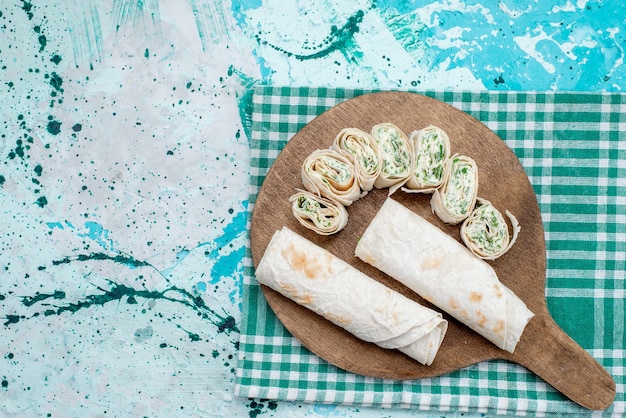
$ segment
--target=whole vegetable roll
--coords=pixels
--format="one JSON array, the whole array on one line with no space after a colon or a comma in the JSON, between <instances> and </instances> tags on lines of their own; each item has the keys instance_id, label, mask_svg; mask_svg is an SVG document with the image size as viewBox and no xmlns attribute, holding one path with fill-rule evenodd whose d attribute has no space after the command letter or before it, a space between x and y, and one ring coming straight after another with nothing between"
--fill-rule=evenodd
<instances>
[{"instance_id":1,"label":"whole vegetable roll","mask_svg":"<svg viewBox=\"0 0 626 418\"><path fill-rule=\"evenodd\" d=\"M478 173L477 166L474 160L467 156L456 154L450 158L445 171L443 183L439 189L435 190L431 199L431 206L433 210L442 221L451 224L458 224L468 217L473 209L477 198L478 188Z\"/></svg>"},{"instance_id":2,"label":"whole vegetable roll","mask_svg":"<svg viewBox=\"0 0 626 418\"><path fill-rule=\"evenodd\" d=\"M344 128L339 133L332 144L331 148L347 156L356 168L357 173L360 186L363 191L370 191L374 186L375 181L379 177L382 167L381 156L378 145L374 138L368 133L357 128Z\"/></svg>"},{"instance_id":3,"label":"whole vegetable roll","mask_svg":"<svg viewBox=\"0 0 626 418\"><path fill-rule=\"evenodd\" d=\"M360 186L357 179L356 169L350 160L345 156L334 150L328 149L314 151L303 161L301 176L304 187L311 192L336 201L346 206L350 205L361 196Z\"/></svg>"},{"instance_id":4,"label":"whole vegetable roll","mask_svg":"<svg viewBox=\"0 0 626 418\"><path fill-rule=\"evenodd\" d=\"M362 340L374 343L386 349L397 349L423 364L431 365L446 332L448 323L440 313L423 306L369 277L336 256L283 226L280 231L275 232L256 270L256 276L259 282L266 285L346 330Z\"/></svg>"},{"instance_id":5,"label":"whole vegetable roll","mask_svg":"<svg viewBox=\"0 0 626 418\"><path fill-rule=\"evenodd\" d=\"M312 230L321 235L328 235L336 233L343 229L346 225L348 220L348 213L345 207L340 203L318 196L308 191L300 190L290 197L290 202L292 202L292 212L298 221L307 228Z\"/></svg>"},{"instance_id":6,"label":"whole vegetable roll","mask_svg":"<svg viewBox=\"0 0 626 418\"><path fill-rule=\"evenodd\" d=\"M505 211L512 225L513 237L510 237L508 226L503 216L488 200L479 198L478 197L476 206L468 218L462 223L460 231L462 240L470 251L479 258L486 260L494 260L507 252L514 244L521 229L517 220L509 211Z\"/></svg>"},{"instance_id":7,"label":"whole vegetable roll","mask_svg":"<svg viewBox=\"0 0 626 418\"><path fill-rule=\"evenodd\" d=\"M376 124L372 129L371 133L378 145L381 153L382 163L382 167L381 172L374 185L377 188L390 187L390 194L394 192L406 182L410 174L411 160L411 145L408 138L405 133L396 126L390 123Z\"/></svg>"},{"instance_id":8,"label":"whole vegetable roll","mask_svg":"<svg viewBox=\"0 0 626 418\"><path fill-rule=\"evenodd\" d=\"M477 258L464 246L435 226L394 200L387 199L360 239L355 250L356 256L394 278L487 339L503 350L513 352L528 322L534 315L520 298L500 282L493 268L484 261Z\"/></svg>"},{"instance_id":9,"label":"whole vegetable roll","mask_svg":"<svg viewBox=\"0 0 626 418\"><path fill-rule=\"evenodd\" d=\"M430 125L425 128L412 132L409 138L412 144L413 150L413 154L411 172L407 182L403 190L409 193L432 193L443 184L445 169L451 153L451 148L449 138L446 132L434 125Z\"/></svg>"}]
</instances>

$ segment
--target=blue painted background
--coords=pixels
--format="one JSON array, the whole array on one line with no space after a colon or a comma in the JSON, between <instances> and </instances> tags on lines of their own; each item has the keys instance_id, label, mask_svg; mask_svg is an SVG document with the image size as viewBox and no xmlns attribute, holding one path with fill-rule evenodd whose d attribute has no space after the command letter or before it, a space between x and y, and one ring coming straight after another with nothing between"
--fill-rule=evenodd
<instances>
[{"instance_id":1,"label":"blue painted background","mask_svg":"<svg viewBox=\"0 0 626 418\"><path fill-rule=\"evenodd\" d=\"M620 2L572 0L554 2L482 1L300 1L137 0L15 1L0 4L0 91L2 96L0 130L0 311L2 347L0 351L0 415L55 416L231 416L414 416L416 412L372 410L331 406L244 400L232 397L241 301L242 261L245 245L250 122L245 103L254 84L380 88L623 91L626 7Z\"/></svg>"}]
</instances>

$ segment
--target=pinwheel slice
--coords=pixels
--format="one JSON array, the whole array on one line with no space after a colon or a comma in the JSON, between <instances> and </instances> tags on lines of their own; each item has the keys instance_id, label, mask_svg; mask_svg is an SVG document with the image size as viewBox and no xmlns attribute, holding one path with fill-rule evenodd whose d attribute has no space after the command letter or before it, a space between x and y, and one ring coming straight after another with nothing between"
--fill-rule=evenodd
<instances>
[{"instance_id":1,"label":"pinwheel slice","mask_svg":"<svg viewBox=\"0 0 626 418\"><path fill-rule=\"evenodd\" d=\"M434 213L443 221L449 224L458 224L464 220L469 216L475 205L478 191L478 171L476 163L472 158L463 155L455 154L450 158L445 171L443 183L439 189L435 190L431 199L431 206Z\"/></svg>"},{"instance_id":2,"label":"pinwheel slice","mask_svg":"<svg viewBox=\"0 0 626 418\"><path fill-rule=\"evenodd\" d=\"M378 145L381 153L382 163L381 172L374 185L377 188L390 187L389 194L393 193L407 181L410 173L412 154L411 145L407 136L401 129L390 123L383 123L373 126L371 133Z\"/></svg>"},{"instance_id":3,"label":"pinwheel slice","mask_svg":"<svg viewBox=\"0 0 626 418\"><path fill-rule=\"evenodd\" d=\"M412 132L409 138L413 148L413 154L411 172L406 184L403 190L409 193L432 193L442 185L446 166L451 154L450 140L446 132L434 125L430 125L425 128Z\"/></svg>"},{"instance_id":4,"label":"pinwheel slice","mask_svg":"<svg viewBox=\"0 0 626 418\"><path fill-rule=\"evenodd\" d=\"M314 151L303 161L301 176L304 187L309 191L318 195L338 202L345 206L349 206L362 195L355 168L351 161L345 156L335 150L327 149Z\"/></svg>"},{"instance_id":5,"label":"pinwheel slice","mask_svg":"<svg viewBox=\"0 0 626 418\"><path fill-rule=\"evenodd\" d=\"M494 260L506 253L514 244L521 228L516 218L507 210L506 213L511 223L513 234L511 239L507 223L501 213L486 199L478 198L476 205L469 217L465 220L461 226L460 232L462 240L470 251L479 258L486 260Z\"/></svg>"},{"instance_id":6,"label":"pinwheel slice","mask_svg":"<svg viewBox=\"0 0 626 418\"><path fill-rule=\"evenodd\" d=\"M447 330L448 323L441 314L414 301L366 275L343 260L286 227L275 232L255 272L257 280L288 298L323 317L362 340L376 344L386 349L396 349L426 365L430 365L435 357Z\"/></svg>"},{"instance_id":7,"label":"pinwheel slice","mask_svg":"<svg viewBox=\"0 0 626 418\"><path fill-rule=\"evenodd\" d=\"M331 148L347 156L356 168L361 189L366 192L373 189L375 181L379 177L382 167L381 156L378 145L374 138L368 133L357 128L344 128L339 133L331 146Z\"/></svg>"},{"instance_id":8,"label":"pinwheel slice","mask_svg":"<svg viewBox=\"0 0 626 418\"><path fill-rule=\"evenodd\" d=\"M308 191L299 190L288 199L292 202L292 212L301 225L321 235L330 235L338 232L346 226L348 219L348 212L342 204L319 196Z\"/></svg>"}]
</instances>

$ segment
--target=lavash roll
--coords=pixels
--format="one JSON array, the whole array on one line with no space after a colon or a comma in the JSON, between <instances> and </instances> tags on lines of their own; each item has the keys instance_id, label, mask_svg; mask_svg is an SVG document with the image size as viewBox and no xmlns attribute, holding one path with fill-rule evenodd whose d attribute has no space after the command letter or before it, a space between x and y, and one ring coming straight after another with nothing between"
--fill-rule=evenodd
<instances>
[{"instance_id":1,"label":"lavash roll","mask_svg":"<svg viewBox=\"0 0 626 418\"><path fill-rule=\"evenodd\" d=\"M514 244L521 228L516 218L507 209L506 213L511 223L513 235L511 237L507 223L501 213L494 207L490 201L481 198L477 198L477 202L474 209L468 218L463 221L460 231L461 237L467 248L476 256L485 260L494 260L506 253Z\"/></svg>"},{"instance_id":2,"label":"lavash roll","mask_svg":"<svg viewBox=\"0 0 626 418\"><path fill-rule=\"evenodd\" d=\"M496 273L490 265L474 256L467 248L435 226L393 199L387 199L361 237L355 249L355 255L410 288L422 297L469 327L503 350L513 352L528 322L534 315L520 298L499 281Z\"/></svg>"},{"instance_id":3,"label":"lavash roll","mask_svg":"<svg viewBox=\"0 0 626 418\"><path fill-rule=\"evenodd\" d=\"M338 232L344 228L348 221L348 213L345 207L340 203L327 199L305 190L299 190L288 199L292 202L292 212L301 225L316 232L321 235L330 235Z\"/></svg>"},{"instance_id":4,"label":"lavash roll","mask_svg":"<svg viewBox=\"0 0 626 418\"><path fill-rule=\"evenodd\" d=\"M470 156L455 154L450 159L446 167L443 183L440 188L434 191L431 200L431 207L434 213L443 221L449 224L459 224L469 216L475 205L478 192L478 170L476 162Z\"/></svg>"},{"instance_id":5,"label":"lavash roll","mask_svg":"<svg viewBox=\"0 0 626 418\"><path fill-rule=\"evenodd\" d=\"M446 132L437 126L430 125L420 130L414 131L410 134L409 138L412 145L412 162L410 175L403 190L409 193L431 193L441 186L444 180L445 171L451 152L451 147L449 138Z\"/></svg>"},{"instance_id":6,"label":"lavash roll","mask_svg":"<svg viewBox=\"0 0 626 418\"><path fill-rule=\"evenodd\" d=\"M273 235L256 270L256 276L259 282L273 289L299 304L311 310L363 340L374 343L386 349L397 349L425 365L430 365L434 359L446 332L448 323L440 313L421 305L371 278L336 256L284 226Z\"/></svg>"},{"instance_id":7,"label":"lavash roll","mask_svg":"<svg viewBox=\"0 0 626 418\"><path fill-rule=\"evenodd\" d=\"M345 156L335 150L327 149L318 149L309 154L302 164L301 173L302 182L305 188L311 192L316 194L336 201L347 207L361 196L361 192L355 168L351 161Z\"/></svg>"},{"instance_id":8,"label":"lavash roll","mask_svg":"<svg viewBox=\"0 0 626 418\"><path fill-rule=\"evenodd\" d=\"M389 187L389 194L393 193L406 182L410 174L412 150L410 142L406 134L398 127L390 123L381 123L372 127L371 134L374 138L379 146L382 160L382 167L381 172L374 185L377 189Z\"/></svg>"},{"instance_id":9,"label":"lavash roll","mask_svg":"<svg viewBox=\"0 0 626 418\"><path fill-rule=\"evenodd\" d=\"M344 128L338 134L332 144L331 148L347 156L354 165L356 169L361 190L366 192L373 189L375 181L379 177L382 167L382 160L378 145L374 138L368 133L358 128Z\"/></svg>"}]
</instances>

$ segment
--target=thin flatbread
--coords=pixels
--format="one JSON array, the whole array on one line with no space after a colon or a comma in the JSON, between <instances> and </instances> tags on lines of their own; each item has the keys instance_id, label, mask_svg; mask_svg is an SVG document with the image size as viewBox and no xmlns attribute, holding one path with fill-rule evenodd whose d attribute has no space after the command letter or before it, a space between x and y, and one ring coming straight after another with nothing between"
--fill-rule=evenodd
<instances>
[{"instance_id":1,"label":"thin flatbread","mask_svg":"<svg viewBox=\"0 0 626 418\"><path fill-rule=\"evenodd\" d=\"M441 314L414 301L371 278L328 251L287 228L275 232L259 263L256 273L257 280L303 306L311 310L363 340L376 344L387 349L397 349L425 365L430 365L434 359L446 332L448 324Z\"/></svg>"},{"instance_id":2,"label":"thin flatbread","mask_svg":"<svg viewBox=\"0 0 626 418\"><path fill-rule=\"evenodd\" d=\"M467 248L435 226L401 204L389 198L384 203L358 242L355 251L357 257L377 268L406 286L434 305L446 312L502 349L512 353L516 346L527 323L534 315L520 298L500 282L494 270L489 264L473 255Z\"/></svg>"}]
</instances>

